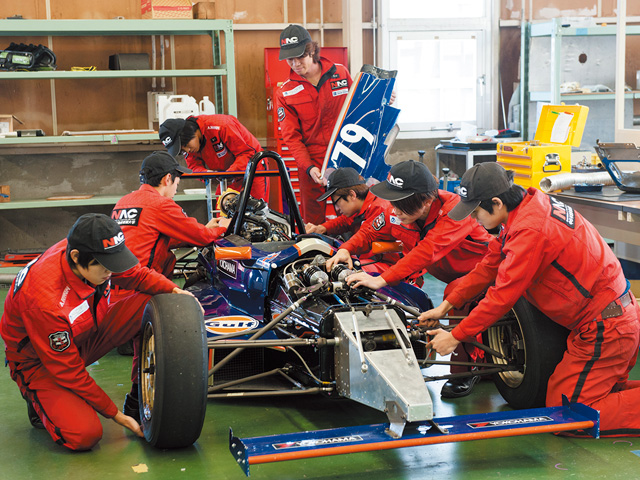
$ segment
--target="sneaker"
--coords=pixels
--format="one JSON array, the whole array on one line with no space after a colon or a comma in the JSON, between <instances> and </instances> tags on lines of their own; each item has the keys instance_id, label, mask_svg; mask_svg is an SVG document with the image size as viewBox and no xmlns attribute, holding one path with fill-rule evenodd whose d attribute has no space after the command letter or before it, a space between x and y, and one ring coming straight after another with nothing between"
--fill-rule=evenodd
<instances>
[{"instance_id":1,"label":"sneaker","mask_svg":"<svg viewBox=\"0 0 640 480\"><path fill-rule=\"evenodd\" d=\"M139 410L139 402L137 398L134 398L130 393L125 395L125 400L122 412L126 415L131 417L136 420L138 424L141 424Z\"/></svg>"},{"instance_id":2,"label":"sneaker","mask_svg":"<svg viewBox=\"0 0 640 480\"><path fill-rule=\"evenodd\" d=\"M37 413L31 401L27 398L25 398L27 403L28 411L28 417L31 424L34 428L39 429L43 429L45 428L41 419Z\"/></svg>"},{"instance_id":3,"label":"sneaker","mask_svg":"<svg viewBox=\"0 0 640 480\"><path fill-rule=\"evenodd\" d=\"M475 376L453 379L448 380L443 386L441 392L441 397L446 398L457 398L469 395L476 383L480 380L480 376Z\"/></svg>"},{"instance_id":4,"label":"sneaker","mask_svg":"<svg viewBox=\"0 0 640 480\"><path fill-rule=\"evenodd\" d=\"M133 344L132 340L129 340L129 341L117 347L117 350L118 354L125 356L132 356L134 355Z\"/></svg>"}]
</instances>

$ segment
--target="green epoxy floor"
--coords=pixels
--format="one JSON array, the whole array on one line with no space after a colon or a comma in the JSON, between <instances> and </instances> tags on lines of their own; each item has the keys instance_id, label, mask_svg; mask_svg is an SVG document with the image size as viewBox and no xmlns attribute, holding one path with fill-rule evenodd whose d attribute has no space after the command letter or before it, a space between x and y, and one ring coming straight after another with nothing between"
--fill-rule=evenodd
<instances>
[{"instance_id":1,"label":"green epoxy floor","mask_svg":"<svg viewBox=\"0 0 640 480\"><path fill-rule=\"evenodd\" d=\"M385 422L387 418L379 412L346 400L329 400L319 397L297 397L273 399L236 399L232 401L209 401L203 433L196 445L189 449L160 451L152 448L110 420L103 419L104 437L92 452L71 453L53 443L45 431L33 429L28 422L25 404L6 367L0 374L0 480L44 479L48 480L125 479L243 479L244 475L231 456L227 448L229 426L240 438L316 429ZM520 479L575 478L632 479L640 477L640 438L576 439L541 434L528 436L372 452L252 466L251 478L276 479L478 479L515 478ZM491 381L480 382L471 396L453 400L440 400L439 393L443 381L428 384L437 417L494 411L508 409ZM131 359L113 352L88 369L102 387L120 406L130 386L127 382ZM434 282L426 287L438 302L442 287ZM136 473L133 468L142 464L148 469L147 473ZM640 366L633 371L633 378L640 379ZM1 289L0 300L3 304L7 289Z\"/></svg>"}]
</instances>

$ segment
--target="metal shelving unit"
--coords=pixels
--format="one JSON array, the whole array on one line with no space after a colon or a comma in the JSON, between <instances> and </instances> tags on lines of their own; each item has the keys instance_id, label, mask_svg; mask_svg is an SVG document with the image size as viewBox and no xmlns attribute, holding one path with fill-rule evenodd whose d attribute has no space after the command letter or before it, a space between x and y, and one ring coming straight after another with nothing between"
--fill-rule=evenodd
<instances>
[{"instance_id":1,"label":"metal shelving unit","mask_svg":"<svg viewBox=\"0 0 640 480\"><path fill-rule=\"evenodd\" d=\"M574 27L562 24L562 19L556 18L549 22L533 24L526 22L522 25L520 74L521 82L521 110L520 119L523 138L528 138L529 106L529 101L546 102L557 104L564 102L570 102L604 100L613 100L616 93L560 93L560 87L563 55L562 51L563 37L570 37L615 36L617 27L613 25L609 25L589 27ZM550 48L551 56L549 72L550 89L546 91L530 91L530 82L529 63L531 59L531 40L537 37L550 37ZM626 31L627 35L640 35L640 26L634 26L628 25ZM625 99L640 99L640 91L625 92Z\"/></svg>"},{"instance_id":2,"label":"metal shelving unit","mask_svg":"<svg viewBox=\"0 0 640 480\"><path fill-rule=\"evenodd\" d=\"M9 37L58 36L112 36L181 35L206 35L211 38L213 68L195 69L70 71L0 72L0 80L25 80L48 79L54 80L75 79L121 78L182 77L202 77L211 76L218 80L226 77L227 93L228 97L226 113L237 116L236 85L233 32L232 20L40 20L14 20L2 19L0 23L0 36ZM128 134L126 135L95 135L78 137L60 136L8 138L0 139L0 146L35 143L103 142L114 143L121 141L157 141L157 134ZM225 63L221 64L219 38L220 31L224 33L224 41ZM216 107L221 112L226 110L221 106L221 96ZM221 91L221 86L216 81L216 91Z\"/></svg>"}]
</instances>

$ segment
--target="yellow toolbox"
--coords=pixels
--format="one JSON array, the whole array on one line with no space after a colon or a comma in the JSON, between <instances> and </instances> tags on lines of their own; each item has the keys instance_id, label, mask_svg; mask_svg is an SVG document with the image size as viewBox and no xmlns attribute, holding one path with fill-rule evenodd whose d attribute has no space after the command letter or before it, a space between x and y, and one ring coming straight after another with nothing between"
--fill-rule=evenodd
<instances>
[{"instance_id":1,"label":"yellow toolbox","mask_svg":"<svg viewBox=\"0 0 640 480\"><path fill-rule=\"evenodd\" d=\"M571 147L580 145L589 109L585 106L575 105L543 105L533 142L506 142L497 144L497 162L506 169L514 171L514 182L526 188L531 187L539 188L541 179L555 173L571 173Z\"/></svg>"}]
</instances>

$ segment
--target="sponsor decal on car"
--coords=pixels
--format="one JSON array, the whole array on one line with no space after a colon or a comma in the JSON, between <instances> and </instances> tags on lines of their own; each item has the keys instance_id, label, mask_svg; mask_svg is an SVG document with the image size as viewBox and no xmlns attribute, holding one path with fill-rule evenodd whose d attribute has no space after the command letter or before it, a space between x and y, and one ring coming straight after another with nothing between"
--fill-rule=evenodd
<instances>
[{"instance_id":1,"label":"sponsor decal on car","mask_svg":"<svg viewBox=\"0 0 640 480\"><path fill-rule=\"evenodd\" d=\"M546 416L538 416L534 417L527 417L515 418L500 420L496 420L481 422L477 422L466 424L471 428L477 429L480 428L492 428L509 426L514 425L551 422L553 421L550 417Z\"/></svg>"},{"instance_id":2,"label":"sponsor decal on car","mask_svg":"<svg viewBox=\"0 0 640 480\"><path fill-rule=\"evenodd\" d=\"M350 435L346 436L334 437L315 439L310 439L291 442L287 442L272 444L274 449L279 450L293 448L304 448L318 446L350 443L362 441L364 439L359 435Z\"/></svg>"},{"instance_id":3,"label":"sponsor decal on car","mask_svg":"<svg viewBox=\"0 0 640 480\"><path fill-rule=\"evenodd\" d=\"M234 279L238 278L237 277L237 264L235 261L227 260L219 260L218 263L218 268L221 272Z\"/></svg>"},{"instance_id":4,"label":"sponsor decal on car","mask_svg":"<svg viewBox=\"0 0 640 480\"><path fill-rule=\"evenodd\" d=\"M231 333L235 333L253 329L259 325L259 322L252 317L239 315L234 315L230 316L218 317L205 321L205 327L208 332L218 335L222 335Z\"/></svg>"}]
</instances>

